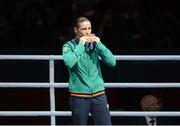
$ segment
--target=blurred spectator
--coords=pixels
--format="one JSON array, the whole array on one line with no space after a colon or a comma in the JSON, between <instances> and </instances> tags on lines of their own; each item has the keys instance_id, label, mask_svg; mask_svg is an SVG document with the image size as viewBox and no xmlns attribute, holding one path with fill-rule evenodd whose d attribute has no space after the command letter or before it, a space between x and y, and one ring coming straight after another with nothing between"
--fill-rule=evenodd
<instances>
[{"instance_id":1,"label":"blurred spectator","mask_svg":"<svg viewBox=\"0 0 180 126\"><path fill-rule=\"evenodd\" d=\"M43 0L23 0L16 13L15 18L16 19L19 31L19 37L22 45L20 46L27 48L25 47L32 48L46 48L51 47L50 42L51 44L51 40L52 34L51 36L53 26L54 24L55 16Z\"/></svg>"},{"instance_id":2,"label":"blurred spectator","mask_svg":"<svg viewBox=\"0 0 180 126\"><path fill-rule=\"evenodd\" d=\"M53 32L53 38L52 43L53 41L53 47L56 51L57 54L60 54L58 53L62 51L58 49L60 48L58 47L61 47L64 43L66 41L70 38L72 37L73 30L72 32L71 30L73 29L71 29L73 17L75 13L74 11L73 13L73 5L74 1L72 0L61 1L59 0L50 0L52 1L48 1L48 6L49 4L51 8L56 16L56 23L55 25L56 27Z\"/></svg>"},{"instance_id":3,"label":"blurred spectator","mask_svg":"<svg viewBox=\"0 0 180 126\"><path fill-rule=\"evenodd\" d=\"M102 41L106 41L107 44L105 45L107 46L111 49L113 53L115 53L117 45L118 45L118 42L117 41L113 41L114 34L113 36L113 34L115 31L114 19L113 12L111 9L107 9L107 11L106 9L101 20L100 26L97 34L101 37Z\"/></svg>"},{"instance_id":4,"label":"blurred spectator","mask_svg":"<svg viewBox=\"0 0 180 126\"><path fill-rule=\"evenodd\" d=\"M0 37L1 45L0 43L1 47L0 45L1 49L2 47L5 48L16 47L16 38L17 40L16 36L16 32L13 24L13 22L11 18L10 19L8 15L0 14Z\"/></svg>"},{"instance_id":5,"label":"blurred spectator","mask_svg":"<svg viewBox=\"0 0 180 126\"><path fill-rule=\"evenodd\" d=\"M161 125L175 125L179 124L178 119L174 117L168 117L152 116L147 116L140 118L136 118L136 121L135 118L133 124L136 125L146 125L150 126ZM161 111L162 109L162 105L163 103L160 97L159 99L157 96L150 94L143 96L142 100L141 98L141 102L140 104L143 111Z\"/></svg>"},{"instance_id":6,"label":"blurred spectator","mask_svg":"<svg viewBox=\"0 0 180 126\"><path fill-rule=\"evenodd\" d=\"M14 22L13 17L14 11L16 7L16 2L8 0L4 1L1 1L0 4L0 42L1 40L0 48L8 48L17 47L17 36Z\"/></svg>"}]
</instances>

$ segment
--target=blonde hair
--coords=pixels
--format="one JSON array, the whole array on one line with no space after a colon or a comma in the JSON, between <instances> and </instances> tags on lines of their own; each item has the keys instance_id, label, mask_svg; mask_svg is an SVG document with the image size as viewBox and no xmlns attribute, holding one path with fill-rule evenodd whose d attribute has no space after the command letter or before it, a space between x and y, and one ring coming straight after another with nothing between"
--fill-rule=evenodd
<instances>
[{"instance_id":1,"label":"blonde hair","mask_svg":"<svg viewBox=\"0 0 180 126\"><path fill-rule=\"evenodd\" d=\"M92 22L87 18L85 17L79 17L75 20L74 25L74 27L79 27L79 24L86 21Z\"/></svg>"}]
</instances>

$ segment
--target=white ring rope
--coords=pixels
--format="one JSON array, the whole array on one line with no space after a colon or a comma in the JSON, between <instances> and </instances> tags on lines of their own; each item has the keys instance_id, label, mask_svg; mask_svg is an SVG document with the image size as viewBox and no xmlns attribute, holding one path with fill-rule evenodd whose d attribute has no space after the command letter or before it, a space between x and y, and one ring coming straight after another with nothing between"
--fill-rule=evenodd
<instances>
[{"instance_id":1,"label":"white ring rope","mask_svg":"<svg viewBox=\"0 0 180 126\"><path fill-rule=\"evenodd\" d=\"M69 111L56 111L52 112L48 111L0 111L0 116L52 116L50 115L57 116L71 116L71 112ZM133 111L110 111L111 116L169 116L167 117L172 116L180 116L180 112L169 111L165 112L161 111L162 112L149 112L151 111L147 112Z\"/></svg>"},{"instance_id":2,"label":"white ring rope","mask_svg":"<svg viewBox=\"0 0 180 126\"><path fill-rule=\"evenodd\" d=\"M115 55L116 59L119 60L146 60L144 61L151 60L180 60L180 55ZM62 55L0 55L0 60L61 60L63 59Z\"/></svg>"},{"instance_id":3,"label":"white ring rope","mask_svg":"<svg viewBox=\"0 0 180 126\"><path fill-rule=\"evenodd\" d=\"M180 83L175 83L175 82L173 83L105 83L105 87L110 88L180 88ZM66 88L68 87L68 83L30 83L20 82L15 83L5 82L1 82L0 85L0 87L7 88L47 88L51 87L60 88Z\"/></svg>"}]
</instances>

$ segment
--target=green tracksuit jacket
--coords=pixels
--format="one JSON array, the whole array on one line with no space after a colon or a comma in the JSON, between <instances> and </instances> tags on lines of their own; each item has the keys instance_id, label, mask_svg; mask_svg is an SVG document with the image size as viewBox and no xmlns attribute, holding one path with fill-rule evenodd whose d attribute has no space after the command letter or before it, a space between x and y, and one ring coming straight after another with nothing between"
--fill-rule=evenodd
<instances>
[{"instance_id":1,"label":"green tracksuit jacket","mask_svg":"<svg viewBox=\"0 0 180 126\"><path fill-rule=\"evenodd\" d=\"M114 67L116 64L116 60L115 58L109 49L107 48L100 42L97 44L95 50L91 51L85 46L87 45L83 45L75 41L75 39L72 39L72 40L65 43L62 50L64 62L68 69L69 73L69 89L70 93L87 94L93 94L104 90L104 83L103 78L101 72L100 65L100 61L99 57L109 66Z\"/></svg>"}]
</instances>

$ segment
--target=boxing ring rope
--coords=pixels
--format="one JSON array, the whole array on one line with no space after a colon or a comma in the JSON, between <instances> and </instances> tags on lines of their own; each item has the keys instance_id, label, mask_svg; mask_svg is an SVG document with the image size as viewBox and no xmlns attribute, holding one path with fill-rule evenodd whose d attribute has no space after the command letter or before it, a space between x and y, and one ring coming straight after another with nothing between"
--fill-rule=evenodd
<instances>
[{"instance_id":1,"label":"boxing ring rope","mask_svg":"<svg viewBox=\"0 0 180 126\"><path fill-rule=\"evenodd\" d=\"M110 88L180 88L180 83L175 83L177 82L171 83L164 83L166 82L160 83L146 83L148 82L144 83L131 83L127 82L129 83L105 83L105 87ZM17 83L1 82L0 83L0 87L7 88L47 88L51 87L58 88L66 88L68 87L68 83L27 83L21 82Z\"/></svg>"},{"instance_id":2,"label":"boxing ring rope","mask_svg":"<svg viewBox=\"0 0 180 126\"><path fill-rule=\"evenodd\" d=\"M115 55L116 59L119 60L143 60L141 61L146 60L144 61L153 60L180 60L180 55ZM63 59L62 55L0 55L0 60L61 60Z\"/></svg>"},{"instance_id":3,"label":"boxing ring rope","mask_svg":"<svg viewBox=\"0 0 180 126\"><path fill-rule=\"evenodd\" d=\"M50 55L0 55L0 60L49 60L49 82L47 83L28 83L22 82L24 83L12 82L0 82L0 88L49 88L50 96L50 111L0 111L0 116L50 116L51 118L51 125L55 125L56 123L56 116L70 116L72 112L68 111L56 111L55 106L55 88L67 88L67 83L55 83L54 80L54 61L57 60L62 60L63 58L62 56ZM180 88L180 83L105 83L105 86L108 88L158 88ZM117 55L115 56L117 60L131 60L136 61L140 60L143 61L170 60L180 60L180 56L178 55L120 55L122 56ZM152 116L180 116L180 112L169 111L167 112L162 111L160 112L150 112L130 111L110 111L112 117L113 116L143 116L147 115Z\"/></svg>"},{"instance_id":4,"label":"boxing ring rope","mask_svg":"<svg viewBox=\"0 0 180 126\"><path fill-rule=\"evenodd\" d=\"M52 116L50 115L59 116L71 116L71 112L69 111L57 111L53 112L47 111L0 111L0 116ZM169 116L167 117L171 116L175 117L176 116L180 116L180 112L169 111L165 112L166 111L157 112L153 111L149 112L131 111L110 111L111 116Z\"/></svg>"}]
</instances>

